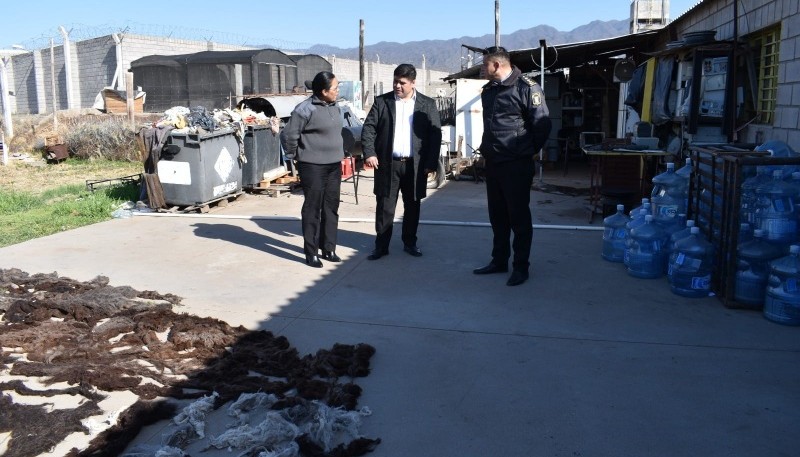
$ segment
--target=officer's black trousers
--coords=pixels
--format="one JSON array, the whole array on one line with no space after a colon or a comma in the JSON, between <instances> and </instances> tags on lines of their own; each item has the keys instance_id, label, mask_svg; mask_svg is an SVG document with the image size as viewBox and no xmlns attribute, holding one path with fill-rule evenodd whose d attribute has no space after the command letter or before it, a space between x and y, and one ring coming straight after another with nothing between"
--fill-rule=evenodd
<instances>
[{"instance_id":1,"label":"officer's black trousers","mask_svg":"<svg viewBox=\"0 0 800 457\"><path fill-rule=\"evenodd\" d=\"M532 236L532 219L529 205L531 188L534 172L534 163L530 157L526 158L498 163L488 162L486 166L486 183L489 217L493 232L492 262L499 266L507 266L513 246L513 270L528 271ZM513 243L509 240L513 231Z\"/></svg>"}]
</instances>

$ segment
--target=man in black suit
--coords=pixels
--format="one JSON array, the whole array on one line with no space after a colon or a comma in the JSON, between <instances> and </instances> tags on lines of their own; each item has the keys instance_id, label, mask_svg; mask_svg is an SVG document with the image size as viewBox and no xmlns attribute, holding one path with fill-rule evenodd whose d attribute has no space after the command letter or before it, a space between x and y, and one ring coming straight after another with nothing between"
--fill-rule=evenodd
<instances>
[{"instance_id":1,"label":"man in black suit","mask_svg":"<svg viewBox=\"0 0 800 457\"><path fill-rule=\"evenodd\" d=\"M374 193L377 199L375 248L369 256L368 260L376 260L388 254L398 193L402 193L404 210L402 228L402 239L405 252L417 258L423 254L417 246L417 231L420 215L420 203L427 193L427 174L436 171L439 158L441 141L441 126L439 113L434 100L415 90L416 69L410 64L401 64L394 70L393 91L376 97L362 129L362 143L366 164L374 168Z\"/></svg>"}]
</instances>

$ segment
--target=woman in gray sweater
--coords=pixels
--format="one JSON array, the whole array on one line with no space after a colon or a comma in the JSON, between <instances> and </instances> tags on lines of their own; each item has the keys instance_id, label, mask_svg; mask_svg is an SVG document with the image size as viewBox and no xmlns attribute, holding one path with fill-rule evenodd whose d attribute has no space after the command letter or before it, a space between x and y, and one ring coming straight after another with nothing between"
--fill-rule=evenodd
<instances>
[{"instance_id":1,"label":"woman in gray sweater","mask_svg":"<svg viewBox=\"0 0 800 457\"><path fill-rule=\"evenodd\" d=\"M296 106L281 134L281 140L287 159L297 161L298 169L305 200L301 212L305 259L308 265L316 268L323 267L320 258L339 263L341 259L335 252L337 240L338 215L341 181L341 161L344 157L340 108L336 104L339 83L334 74L325 70L316 75L312 83L313 96Z\"/></svg>"}]
</instances>

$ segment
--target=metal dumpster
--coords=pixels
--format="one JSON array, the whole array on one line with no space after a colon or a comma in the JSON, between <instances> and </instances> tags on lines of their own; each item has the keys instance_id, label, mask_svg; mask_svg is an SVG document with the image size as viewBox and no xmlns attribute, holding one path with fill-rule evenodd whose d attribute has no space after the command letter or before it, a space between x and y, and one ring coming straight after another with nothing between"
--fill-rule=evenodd
<instances>
[{"instance_id":1,"label":"metal dumpster","mask_svg":"<svg viewBox=\"0 0 800 457\"><path fill-rule=\"evenodd\" d=\"M243 139L244 153L247 162L242 165L242 187L247 188L256 187L264 178L264 174L281 167L281 157L279 136L273 133L269 126L259 125L247 125Z\"/></svg>"},{"instance_id":2,"label":"metal dumpster","mask_svg":"<svg viewBox=\"0 0 800 457\"><path fill-rule=\"evenodd\" d=\"M162 185L165 202L170 205L189 206L207 203L230 194L238 192L242 189L242 165L239 159L239 147L233 129L221 129L210 133L198 134L172 132L166 143L157 166L157 173Z\"/></svg>"}]
</instances>

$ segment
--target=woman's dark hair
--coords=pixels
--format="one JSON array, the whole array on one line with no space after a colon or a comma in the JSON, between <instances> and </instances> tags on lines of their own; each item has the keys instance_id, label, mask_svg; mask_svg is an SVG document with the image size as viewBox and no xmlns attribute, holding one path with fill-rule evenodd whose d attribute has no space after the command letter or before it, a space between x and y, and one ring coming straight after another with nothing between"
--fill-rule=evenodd
<instances>
[{"instance_id":1,"label":"woman's dark hair","mask_svg":"<svg viewBox=\"0 0 800 457\"><path fill-rule=\"evenodd\" d=\"M394 71L393 76L396 78L406 78L411 81L416 81L416 70L414 66L410 64L399 64Z\"/></svg>"},{"instance_id":2,"label":"woman's dark hair","mask_svg":"<svg viewBox=\"0 0 800 457\"><path fill-rule=\"evenodd\" d=\"M317 74L314 78L312 82L312 91L316 96L320 96L323 90L327 90L331 88L332 80L336 77L332 72L326 71L322 71Z\"/></svg>"}]
</instances>

